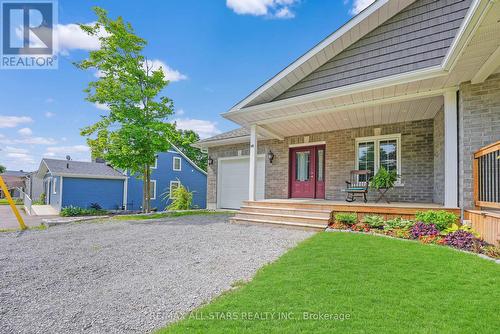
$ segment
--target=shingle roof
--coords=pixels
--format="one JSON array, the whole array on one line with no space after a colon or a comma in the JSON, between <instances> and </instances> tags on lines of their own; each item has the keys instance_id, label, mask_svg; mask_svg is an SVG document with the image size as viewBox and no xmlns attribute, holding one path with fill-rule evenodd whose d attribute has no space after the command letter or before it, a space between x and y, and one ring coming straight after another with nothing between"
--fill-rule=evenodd
<instances>
[{"instance_id":1,"label":"shingle roof","mask_svg":"<svg viewBox=\"0 0 500 334\"><path fill-rule=\"evenodd\" d=\"M5 176L23 177L29 174L28 172L21 171L17 171L7 170L7 171L0 175Z\"/></svg>"},{"instance_id":2,"label":"shingle roof","mask_svg":"<svg viewBox=\"0 0 500 334\"><path fill-rule=\"evenodd\" d=\"M198 141L198 143L202 143L220 140L241 137L249 136L251 134L250 133L249 129L245 128L240 128L233 130L219 134L215 136Z\"/></svg>"},{"instance_id":3,"label":"shingle roof","mask_svg":"<svg viewBox=\"0 0 500 334\"><path fill-rule=\"evenodd\" d=\"M111 167L104 163L73 161L50 159L43 158L43 160L52 174L57 175L63 175L68 174L78 176L82 176L89 177L93 176L98 177L107 177L114 178L121 177L126 178L123 174Z\"/></svg>"}]
</instances>

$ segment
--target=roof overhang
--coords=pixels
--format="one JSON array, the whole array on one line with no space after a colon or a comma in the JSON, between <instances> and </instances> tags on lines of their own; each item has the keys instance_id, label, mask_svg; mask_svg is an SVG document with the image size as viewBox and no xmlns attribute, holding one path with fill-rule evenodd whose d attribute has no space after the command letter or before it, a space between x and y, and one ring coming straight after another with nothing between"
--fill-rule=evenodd
<instances>
[{"instance_id":1,"label":"roof overhang","mask_svg":"<svg viewBox=\"0 0 500 334\"><path fill-rule=\"evenodd\" d=\"M124 180L128 178L127 176L114 176L94 175L84 175L80 174L62 173L54 173L53 176L58 176L71 178L75 178L94 179L103 179L120 180Z\"/></svg>"}]
</instances>

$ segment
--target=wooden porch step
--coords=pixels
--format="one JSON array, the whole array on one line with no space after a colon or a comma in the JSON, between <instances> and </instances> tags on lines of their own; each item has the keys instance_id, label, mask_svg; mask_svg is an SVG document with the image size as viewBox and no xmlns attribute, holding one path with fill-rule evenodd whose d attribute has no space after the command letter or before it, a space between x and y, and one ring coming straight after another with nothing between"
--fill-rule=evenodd
<instances>
[{"instance_id":1,"label":"wooden porch step","mask_svg":"<svg viewBox=\"0 0 500 334\"><path fill-rule=\"evenodd\" d=\"M295 222L279 221L272 221L260 219L250 219L240 218L236 216L229 221L232 223L254 224L269 225L288 227L303 228L318 230L323 230L327 228L327 224L322 225L306 223Z\"/></svg>"},{"instance_id":2,"label":"wooden porch step","mask_svg":"<svg viewBox=\"0 0 500 334\"><path fill-rule=\"evenodd\" d=\"M309 216L301 215L288 215L271 213L255 212L238 212L235 217L237 218L250 220L257 219L272 222L276 222L278 223L283 222L300 223L318 226L324 226L328 225L329 217L325 218Z\"/></svg>"},{"instance_id":3,"label":"wooden porch step","mask_svg":"<svg viewBox=\"0 0 500 334\"><path fill-rule=\"evenodd\" d=\"M328 204L312 203L290 202L266 201L244 201L244 206L253 206L273 208L291 208L299 210L308 210L325 211L330 209Z\"/></svg>"},{"instance_id":4,"label":"wooden porch step","mask_svg":"<svg viewBox=\"0 0 500 334\"><path fill-rule=\"evenodd\" d=\"M264 213L285 215L298 216L305 216L321 218L328 219L330 218L331 210L320 210L306 209L302 209L291 207L277 207L255 206L251 206L242 206L239 212L252 213Z\"/></svg>"}]
</instances>

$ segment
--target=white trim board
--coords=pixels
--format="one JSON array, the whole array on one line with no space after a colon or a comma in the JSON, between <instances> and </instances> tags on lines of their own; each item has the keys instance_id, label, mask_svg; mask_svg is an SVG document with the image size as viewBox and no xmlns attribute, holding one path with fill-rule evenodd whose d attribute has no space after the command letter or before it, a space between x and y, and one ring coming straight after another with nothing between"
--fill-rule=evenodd
<instances>
[{"instance_id":1,"label":"white trim board","mask_svg":"<svg viewBox=\"0 0 500 334\"><path fill-rule=\"evenodd\" d=\"M326 141L318 141L314 142L304 143L292 144L288 145L289 148L304 147L313 146L317 146L326 145Z\"/></svg>"}]
</instances>

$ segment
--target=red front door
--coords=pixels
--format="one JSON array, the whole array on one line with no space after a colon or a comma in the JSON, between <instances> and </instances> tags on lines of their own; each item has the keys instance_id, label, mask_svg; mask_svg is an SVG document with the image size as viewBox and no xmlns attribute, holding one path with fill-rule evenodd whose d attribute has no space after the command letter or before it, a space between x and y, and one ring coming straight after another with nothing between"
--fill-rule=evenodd
<instances>
[{"instance_id":1,"label":"red front door","mask_svg":"<svg viewBox=\"0 0 500 334\"><path fill-rule=\"evenodd\" d=\"M313 146L309 147L291 148L290 150L290 198L325 198L325 193L324 169L325 165L325 146Z\"/></svg>"}]
</instances>

